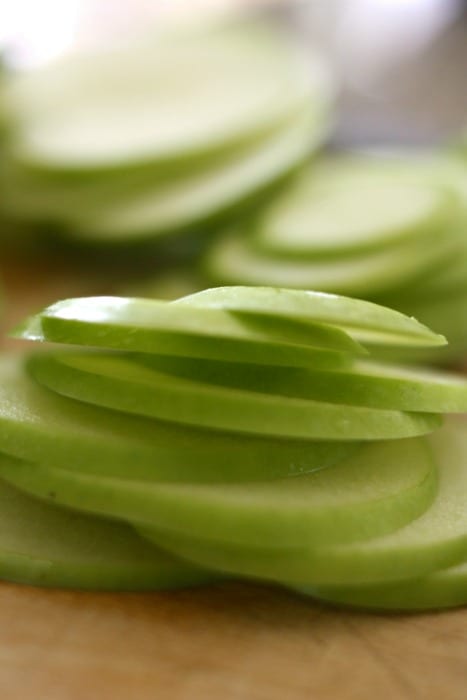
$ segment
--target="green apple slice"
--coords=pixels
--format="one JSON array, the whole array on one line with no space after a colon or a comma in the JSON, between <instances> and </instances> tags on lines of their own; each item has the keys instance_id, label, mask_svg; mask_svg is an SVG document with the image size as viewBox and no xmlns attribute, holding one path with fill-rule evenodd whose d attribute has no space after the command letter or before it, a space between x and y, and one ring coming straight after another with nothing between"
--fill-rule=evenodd
<instances>
[{"instance_id":1,"label":"green apple slice","mask_svg":"<svg viewBox=\"0 0 467 700\"><path fill-rule=\"evenodd\" d=\"M156 171L122 174L119 179L103 177L98 181L59 182L18 172L15 179L7 171L3 188L3 206L13 215L22 219L57 221L66 225L74 237L95 242L113 242L166 234L195 226L253 197L298 165L320 141L323 125L310 108L299 114L265 139L236 151L221 161L187 175L162 179Z\"/></svg>"},{"instance_id":2,"label":"green apple slice","mask_svg":"<svg viewBox=\"0 0 467 700\"><path fill-rule=\"evenodd\" d=\"M292 124L287 126L278 134L248 153L240 153L234 158L202 173L157 187L150 186L108 202L82 210L74 210L72 217L73 237L102 242L124 240L130 236L140 238L168 233L192 227L219 215L245 200L252 198L272 183L293 170L322 141L323 119L309 110Z\"/></svg>"},{"instance_id":3,"label":"green apple slice","mask_svg":"<svg viewBox=\"0 0 467 700\"><path fill-rule=\"evenodd\" d=\"M210 387L247 391L280 397L298 398L356 406L363 406L381 409L428 412L453 413L467 412L467 380L458 374L426 368L378 363L373 361L356 360L350 368L331 371L296 368L288 368L226 363L215 361L152 355L132 355L131 359L135 362L162 373L191 382L203 383L205 391ZM77 367L76 363L87 362L83 354L60 353L31 359L40 365L51 358L72 367Z\"/></svg>"},{"instance_id":4,"label":"green apple slice","mask_svg":"<svg viewBox=\"0 0 467 700\"><path fill-rule=\"evenodd\" d=\"M5 357L0 361L0 441L1 451L27 461L49 464L83 472L112 476L120 479L133 478L144 481L227 482L266 480L304 473L332 465L359 448L357 442L320 442L266 438L244 435L240 440L238 436L214 431L204 431L132 416L91 406L56 395L40 387L26 376L18 359Z\"/></svg>"},{"instance_id":5,"label":"green apple slice","mask_svg":"<svg viewBox=\"0 0 467 700\"><path fill-rule=\"evenodd\" d=\"M180 305L187 305L198 308L210 308L230 311L243 314L276 317L284 317L302 322L330 324L343 330L359 341L386 344L425 346L446 344L445 339L411 317L406 316L397 311L366 301L320 292L269 287L226 286L204 290L182 298L173 303Z\"/></svg>"},{"instance_id":6,"label":"green apple slice","mask_svg":"<svg viewBox=\"0 0 467 700\"><path fill-rule=\"evenodd\" d=\"M28 220L57 220L70 223L78 219L85 213L104 210L124 198L128 200L143 193L151 193L155 196L161 191L168 194L189 189L189 185L220 171L229 170L230 166L263 151L270 150L272 145L289 133L292 127L294 132L301 131L297 124L308 125L311 118L311 109L302 108L299 112L265 134L237 147L231 152L196 163L188 170L179 166L162 170L156 164L114 172L103 172L99 170L81 177L59 176L35 172L5 154L0 172L2 191L2 208L16 217Z\"/></svg>"},{"instance_id":7,"label":"green apple slice","mask_svg":"<svg viewBox=\"0 0 467 700\"><path fill-rule=\"evenodd\" d=\"M77 179L66 177L50 177L28 170L6 154L0 172L0 182L3 195L2 200L2 208L10 216L23 221L51 221L68 222L79 216L79 206L85 210L98 206L101 202L105 205L109 199L126 196L133 191L151 187L155 191L161 186L171 182L174 176L160 176L157 170L149 167L134 171L94 175Z\"/></svg>"},{"instance_id":8,"label":"green apple slice","mask_svg":"<svg viewBox=\"0 0 467 700\"><path fill-rule=\"evenodd\" d=\"M78 474L69 470L25 463L13 468L0 466L0 475L15 485L41 498L50 498L51 492L56 503L127 520L145 528L169 530L178 535L201 539L215 536L219 548L231 546L266 547L273 560L276 551L280 560L283 547L299 548L366 539L375 535L394 531L423 513L433 500L437 486L436 471L431 453L423 439L370 443L357 453L334 466L312 474L272 481L230 485L208 484L160 484Z\"/></svg>"},{"instance_id":9,"label":"green apple slice","mask_svg":"<svg viewBox=\"0 0 467 700\"><path fill-rule=\"evenodd\" d=\"M463 563L456 566L438 571L423 577L397 582L375 585L338 587L323 587L295 589L300 592L328 602L369 609L402 611L403 610L422 610L451 608L467 604L467 564Z\"/></svg>"},{"instance_id":10,"label":"green apple slice","mask_svg":"<svg viewBox=\"0 0 467 700\"><path fill-rule=\"evenodd\" d=\"M451 419L445 427L433 434L430 439L439 467L439 485L437 494L430 508L417 519L392 534L349 544L329 547L261 547L241 546L206 538L202 540L161 529L159 532L146 529L144 534L179 556L203 566L239 575L280 581L299 586L340 586L385 583L424 576L438 569L450 567L464 561L467 555L467 471L466 467L467 435L465 419Z\"/></svg>"},{"instance_id":11,"label":"green apple slice","mask_svg":"<svg viewBox=\"0 0 467 700\"><path fill-rule=\"evenodd\" d=\"M302 51L293 46L283 31L258 21L206 28L184 34L177 40L173 32L167 37L161 34L131 41L112 51L73 55L30 73L17 76L7 87L8 106L16 117L14 152L17 158L42 171L79 173L99 169L113 169L146 162L188 162L207 153L223 151L278 123L307 101L325 102L329 100L329 76L317 58L312 63L311 80L307 61Z\"/></svg>"},{"instance_id":12,"label":"green apple slice","mask_svg":"<svg viewBox=\"0 0 467 700\"><path fill-rule=\"evenodd\" d=\"M351 182L360 184L362 188L373 185L389 185L396 182L406 185L422 185L456 193L459 202L467 201L467 168L463 160L444 148L434 149L394 149L390 151L354 150L344 151L324 157L320 160L315 171L321 181L332 184L341 183L345 186Z\"/></svg>"},{"instance_id":13,"label":"green apple slice","mask_svg":"<svg viewBox=\"0 0 467 700\"><path fill-rule=\"evenodd\" d=\"M305 257L334 256L342 257L389 246L396 242L417 239L452 226L457 202L455 194L425 182L408 182L395 176L379 178L374 166L368 168L366 179L360 172L356 177L350 166L350 172L339 172L339 168L326 167L326 161L310 168L267 209L251 233L251 243L267 254L301 259ZM387 167L384 161L380 164L384 174Z\"/></svg>"},{"instance_id":14,"label":"green apple slice","mask_svg":"<svg viewBox=\"0 0 467 700\"><path fill-rule=\"evenodd\" d=\"M175 588L200 584L214 580L214 575L178 560L147 544L127 525L81 514L41 502L15 489L2 481L0 485L0 579L40 586L66 587L94 590L147 590ZM0 455L0 464L14 468L21 463L4 455Z\"/></svg>"},{"instance_id":15,"label":"green apple slice","mask_svg":"<svg viewBox=\"0 0 467 700\"><path fill-rule=\"evenodd\" d=\"M375 440L401 438L424 434L438 427L440 422L436 414L423 414L358 407L275 394L273 389L263 393L249 390L247 381L235 388L204 383L194 376L189 379L137 364L130 358L105 354L63 354L47 355L41 353L29 359L29 368L32 375L40 384L61 394L87 403L172 422L212 429L307 440Z\"/></svg>"},{"instance_id":16,"label":"green apple slice","mask_svg":"<svg viewBox=\"0 0 467 700\"><path fill-rule=\"evenodd\" d=\"M229 285L270 285L300 289L309 289L364 297L388 292L418 275L428 271L453 255L458 248L457 239L449 235L450 230L422 240L417 239L395 243L388 249L377 249L354 256L322 260L282 260L255 249L250 240L237 230L226 234L213 245L203 260L203 270L208 280L215 284Z\"/></svg>"},{"instance_id":17,"label":"green apple slice","mask_svg":"<svg viewBox=\"0 0 467 700\"><path fill-rule=\"evenodd\" d=\"M317 323L313 326L282 318L238 317L227 310L210 308L194 308L165 301L120 297L88 297L60 301L44 309L21 326L15 335L25 339L144 352L190 356L264 364L287 365L337 366L349 363L352 353L364 352L360 345L339 329Z\"/></svg>"}]
</instances>

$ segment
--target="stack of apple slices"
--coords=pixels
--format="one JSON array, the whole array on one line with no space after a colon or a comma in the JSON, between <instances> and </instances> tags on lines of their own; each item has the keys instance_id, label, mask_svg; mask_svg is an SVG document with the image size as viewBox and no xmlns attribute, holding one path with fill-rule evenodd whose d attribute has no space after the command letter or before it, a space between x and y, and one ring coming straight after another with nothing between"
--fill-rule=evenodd
<instances>
[{"instance_id":1,"label":"stack of apple slices","mask_svg":"<svg viewBox=\"0 0 467 700\"><path fill-rule=\"evenodd\" d=\"M104 51L70 55L38 69L8 76L2 96L11 124L7 153L2 166L2 207L13 219L53 225L78 241L99 244L145 240L198 226L254 198L301 163L321 142L326 134L332 91L328 73L317 56L313 59L298 48L284 29L264 21L249 19L153 32Z\"/></svg>"},{"instance_id":2,"label":"stack of apple slices","mask_svg":"<svg viewBox=\"0 0 467 700\"><path fill-rule=\"evenodd\" d=\"M171 302L111 297L72 299L58 302L26 321L16 334L23 338L72 346L31 355L24 363L4 358L0 368L0 475L5 482L0 497L11 504L2 510L0 569L3 577L35 583L101 588L155 588L207 582L226 575L268 579L325 599L382 606L417 607L467 602L460 588L463 569L431 573L458 564L467 558L467 470L467 431L460 423L441 428L440 413L467 411L467 381L455 375L373 362L368 349L388 344L414 348L440 346L446 341L412 318L372 303L328 294L283 289L234 287L209 290ZM416 577L420 578L424 596L416 599ZM130 531L130 526L153 544L146 544Z\"/></svg>"},{"instance_id":3,"label":"stack of apple slices","mask_svg":"<svg viewBox=\"0 0 467 700\"><path fill-rule=\"evenodd\" d=\"M460 158L439 154L413 156L392 156L348 155L329 157L311 166L301 175L243 231L232 231L218 241L209 252L204 265L208 280L217 284L271 284L297 288L314 289L366 298L415 316L449 339L450 346L440 354L440 358L459 357L467 348L467 333L465 323L467 312L467 168Z\"/></svg>"}]
</instances>

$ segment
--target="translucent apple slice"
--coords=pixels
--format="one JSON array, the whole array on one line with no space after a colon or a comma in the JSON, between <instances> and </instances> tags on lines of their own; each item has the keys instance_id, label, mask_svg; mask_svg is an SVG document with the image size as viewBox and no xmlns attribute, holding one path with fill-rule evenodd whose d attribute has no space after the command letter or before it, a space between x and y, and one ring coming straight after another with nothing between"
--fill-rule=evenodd
<instances>
[{"instance_id":1,"label":"translucent apple slice","mask_svg":"<svg viewBox=\"0 0 467 700\"><path fill-rule=\"evenodd\" d=\"M325 162L312 166L267 209L251 232L251 243L270 255L297 258L327 256L342 257L389 246L397 242L423 237L453 226L458 201L454 193L423 181L417 183L397 176L397 171L392 178L384 159L380 164L383 177L380 176L374 162L370 158L366 178L363 170L355 175L349 163L350 173Z\"/></svg>"},{"instance_id":2,"label":"translucent apple slice","mask_svg":"<svg viewBox=\"0 0 467 700\"><path fill-rule=\"evenodd\" d=\"M345 545L326 547L265 547L239 546L212 538L198 539L165 530L149 532L147 528L145 534L180 556L204 566L239 575L280 581L299 586L340 586L386 583L424 576L439 569L450 567L465 561L467 554L467 430L464 419L450 419L447 425L429 437L439 466L439 485L436 497L428 510L412 522L391 534Z\"/></svg>"},{"instance_id":3,"label":"translucent apple slice","mask_svg":"<svg viewBox=\"0 0 467 700\"><path fill-rule=\"evenodd\" d=\"M391 309L366 301L320 292L270 287L226 286L203 290L182 298L173 303L199 308L209 308L234 312L253 317L257 315L278 318L284 317L305 323L321 323L330 324L343 330L361 342L423 346L442 345L446 343L445 339L414 319Z\"/></svg>"},{"instance_id":4,"label":"translucent apple slice","mask_svg":"<svg viewBox=\"0 0 467 700\"><path fill-rule=\"evenodd\" d=\"M248 374L241 384L233 387L210 384L196 376L196 369L191 377L178 376L174 372L157 371L157 357L153 368L138 364L130 358L108 354L70 353L40 354L29 359L28 365L32 376L44 386L66 396L89 403L131 413L204 428L289 438L316 440L377 440L409 437L427 433L439 426L439 421L434 414L422 414L351 406L291 396L274 392L274 376L271 387L262 392L249 389Z\"/></svg>"},{"instance_id":5,"label":"translucent apple slice","mask_svg":"<svg viewBox=\"0 0 467 700\"><path fill-rule=\"evenodd\" d=\"M341 183L345 186L351 183L358 183L363 188L374 183L378 186L396 182L407 185L435 187L439 190L449 191L456 194L459 201L465 201L467 197L467 172L464 161L454 153L444 148L438 149L410 149L406 150L397 148L389 152L368 149L344 151L325 156L316 164L316 168L310 172L311 176L315 172L319 180L331 184Z\"/></svg>"},{"instance_id":6,"label":"translucent apple slice","mask_svg":"<svg viewBox=\"0 0 467 700\"><path fill-rule=\"evenodd\" d=\"M300 592L328 602L369 609L402 611L403 610L424 610L450 608L467 604L467 564L463 563L456 566L438 571L423 577L397 582L375 585L338 587L323 587L295 589Z\"/></svg>"},{"instance_id":7,"label":"translucent apple slice","mask_svg":"<svg viewBox=\"0 0 467 700\"><path fill-rule=\"evenodd\" d=\"M139 418L91 406L56 395L42 388L25 376L19 358L4 358L0 361L0 450L24 460L63 467L67 469L110 476L123 480L129 478L144 481L230 482L271 479L304 473L329 466L358 449L358 443L289 440L244 436L240 439L236 435L177 426L149 419Z\"/></svg>"},{"instance_id":8,"label":"translucent apple slice","mask_svg":"<svg viewBox=\"0 0 467 700\"><path fill-rule=\"evenodd\" d=\"M229 232L215 242L204 258L203 269L206 276L213 284L234 285L266 285L331 292L356 296L369 296L385 293L395 289L415 276L431 270L453 255L458 250L458 242L449 229L441 234L438 230L434 236L395 243L389 248L372 250L357 256L347 256L335 259L315 260L287 260L267 255L253 247L249 238L237 231Z\"/></svg>"},{"instance_id":9,"label":"translucent apple slice","mask_svg":"<svg viewBox=\"0 0 467 700\"><path fill-rule=\"evenodd\" d=\"M209 386L230 388L263 394L299 398L357 406L364 406L382 409L424 412L458 413L467 411L467 381L462 375L428 368L380 363L370 360L356 359L350 367L333 370L274 367L228 363L217 361L142 354L132 354L131 359L136 363L176 377L199 382Z\"/></svg>"},{"instance_id":10,"label":"translucent apple slice","mask_svg":"<svg viewBox=\"0 0 467 700\"><path fill-rule=\"evenodd\" d=\"M70 218L74 237L82 240L110 242L165 234L199 225L257 195L269 185L297 167L321 141L323 130L323 119L309 110L266 142L245 153L240 151L237 156L206 171L155 187L146 187L105 203L99 202L91 208L74 210Z\"/></svg>"},{"instance_id":11,"label":"translucent apple slice","mask_svg":"<svg viewBox=\"0 0 467 700\"><path fill-rule=\"evenodd\" d=\"M60 301L44 309L21 326L14 335L26 339L155 353L279 365L339 366L348 363L352 354L365 352L361 346L342 330L318 323L311 325L292 320L255 317L239 318L227 310L211 308L196 308L171 302L120 297L87 297Z\"/></svg>"},{"instance_id":12,"label":"translucent apple slice","mask_svg":"<svg viewBox=\"0 0 467 700\"><path fill-rule=\"evenodd\" d=\"M137 536L129 526L95 517L80 514L38 501L0 480L0 579L35 585L96 590L149 590L175 588L200 584L214 580L214 575L178 560L150 546ZM4 455L0 455L0 465L7 465L13 469L21 463Z\"/></svg>"},{"instance_id":13,"label":"translucent apple slice","mask_svg":"<svg viewBox=\"0 0 467 700\"><path fill-rule=\"evenodd\" d=\"M359 540L394 531L423 513L433 500L436 490L436 471L431 453L423 439L370 443L357 453L334 466L310 475L259 483L219 485L213 484L159 484L78 474L65 469L56 469L43 465L22 464L13 468L0 466L0 475L15 485L41 498L51 498L63 505L126 520L147 529L172 531L167 540L160 536L161 546L171 548L171 536L201 540L215 538L221 556L228 557L231 546L260 551L259 560L269 555L272 567L276 567L275 556L283 578L287 578L288 570L280 567L284 546L293 549ZM196 561L198 549L195 543L192 555Z\"/></svg>"},{"instance_id":14,"label":"translucent apple slice","mask_svg":"<svg viewBox=\"0 0 467 700\"><path fill-rule=\"evenodd\" d=\"M205 27L196 31L165 34L152 32L144 39L133 40L112 50L77 54L51 63L42 69L20 75L8 82L5 100L17 119L13 145L15 157L39 170L77 174L98 169L116 169L142 163L190 162L209 153L225 151L278 123L307 101L321 103L330 101L329 75L317 57L310 64L303 52L295 47L283 31L260 21Z\"/></svg>"},{"instance_id":15,"label":"translucent apple slice","mask_svg":"<svg viewBox=\"0 0 467 700\"><path fill-rule=\"evenodd\" d=\"M188 387L191 382L203 383L205 393L210 387L231 389L281 397L289 397L356 406L364 406L387 410L451 413L467 412L467 380L461 375L451 372L356 359L350 368L331 371L296 368L288 368L226 363L216 361L153 355L131 355L132 361L159 372L187 381ZM81 362L82 355L63 353L55 355L41 355L38 360L39 365L50 357L57 358L60 363L76 365L76 361Z\"/></svg>"},{"instance_id":16,"label":"translucent apple slice","mask_svg":"<svg viewBox=\"0 0 467 700\"><path fill-rule=\"evenodd\" d=\"M3 185L3 205L9 213L20 219L53 221L63 223L74 237L92 242L110 243L151 236L160 236L197 225L259 195L262 190L297 166L320 141L323 124L313 109L305 109L267 137L248 145L203 168L195 168L181 176L161 177L160 173L149 168L112 177L79 181L40 178L12 166L7 170Z\"/></svg>"}]
</instances>

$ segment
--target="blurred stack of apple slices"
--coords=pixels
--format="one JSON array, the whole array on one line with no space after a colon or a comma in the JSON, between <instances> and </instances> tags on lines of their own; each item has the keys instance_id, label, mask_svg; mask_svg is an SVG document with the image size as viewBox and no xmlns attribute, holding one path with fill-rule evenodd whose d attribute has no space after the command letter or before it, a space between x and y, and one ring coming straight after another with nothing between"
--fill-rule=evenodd
<instances>
[{"instance_id":1,"label":"blurred stack of apple slices","mask_svg":"<svg viewBox=\"0 0 467 700\"><path fill-rule=\"evenodd\" d=\"M336 155L323 158L301 174L249 224L229 231L214 244L204 260L204 270L209 282L217 284L275 285L332 292L370 299L412 315L448 338L450 345L440 353L411 353L414 358L460 358L467 348L467 165L459 158L440 153L395 156L357 155Z\"/></svg>"},{"instance_id":2,"label":"blurred stack of apple slices","mask_svg":"<svg viewBox=\"0 0 467 700\"><path fill-rule=\"evenodd\" d=\"M45 66L8 75L1 95L10 121L7 153L2 164L2 207L13 220L49 224L77 241L99 244L137 241L195 228L254 199L293 170L320 145L326 134L333 91L327 70L319 59L298 47L284 28L259 19L240 19L152 32L105 50L71 54Z\"/></svg>"},{"instance_id":3,"label":"blurred stack of apple slices","mask_svg":"<svg viewBox=\"0 0 467 700\"><path fill-rule=\"evenodd\" d=\"M3 577L38 583L83 587L158 588L211 581L227 575L265 579L331 599L334 590L376 590L401 579L424 576L443 567L460 564L467 556L465 457L458 445L467 437L464 425L441 427L441 413L467 410L467 380L452 374L401 367L371 360L370 349L389 345L410 348L441 347L446 341L412 318L373 303L327 294L272 288L214 288L170 302L116 297L66 299L42 310L17 329L19 338L71 346L33 354L25 360L3 358L0 370L0 476L9 486L27 494L13 496L12 509L3 511L4 528L25 555L16 569L0 537L0 572ZM153 562L146 545L132 545L128 525L155 545ZM42 579L43 559L52 559L51 574ZM95 539L86 550L86 527ZM105 537L111 539L109 562L105 550ZM103 575L99 576L96 562L102 556Z\"/></svg>"}]
</instances>

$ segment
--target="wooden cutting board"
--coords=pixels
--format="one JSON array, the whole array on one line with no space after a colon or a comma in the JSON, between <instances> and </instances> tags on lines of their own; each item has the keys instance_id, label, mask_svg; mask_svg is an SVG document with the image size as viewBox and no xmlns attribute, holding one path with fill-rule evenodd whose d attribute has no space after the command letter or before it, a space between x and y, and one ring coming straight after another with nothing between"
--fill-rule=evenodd
<instances>
[{"instance_id":1,"label":"wooden cutting board","mask_svg":"<svg viewBox=\"0 0 467 700\"><path fill-rule=\"evenodd\" d=\"M465 700L467 693L467 610L425 615L385 616L335 611L321 607L277 589L250 585L232 584L198 590L146 595L78 593L42 590L4 584L0 586L0 693L2 700L366 700Z\"/></svg>"},{"instance_id":2,"label":"wooden cutting board","mask_svg":"<svg viewBox=\"0 0 467 700\"><path fill-rule=\"evenodd\" d=\"M467 700L467 610L415 615L381 615L350 612L324 607L277 588L250 584L228 583L208 588L156 594L102 594L47 590L0 583L0 700ZM60 256L25 260L13 255L3 261L2 277L7 298L5 327L44 304L70 294L109 293L121 279L118 268L104 274L94 265L83 275L83 267Z\"/></svg>"}]
</instances>

